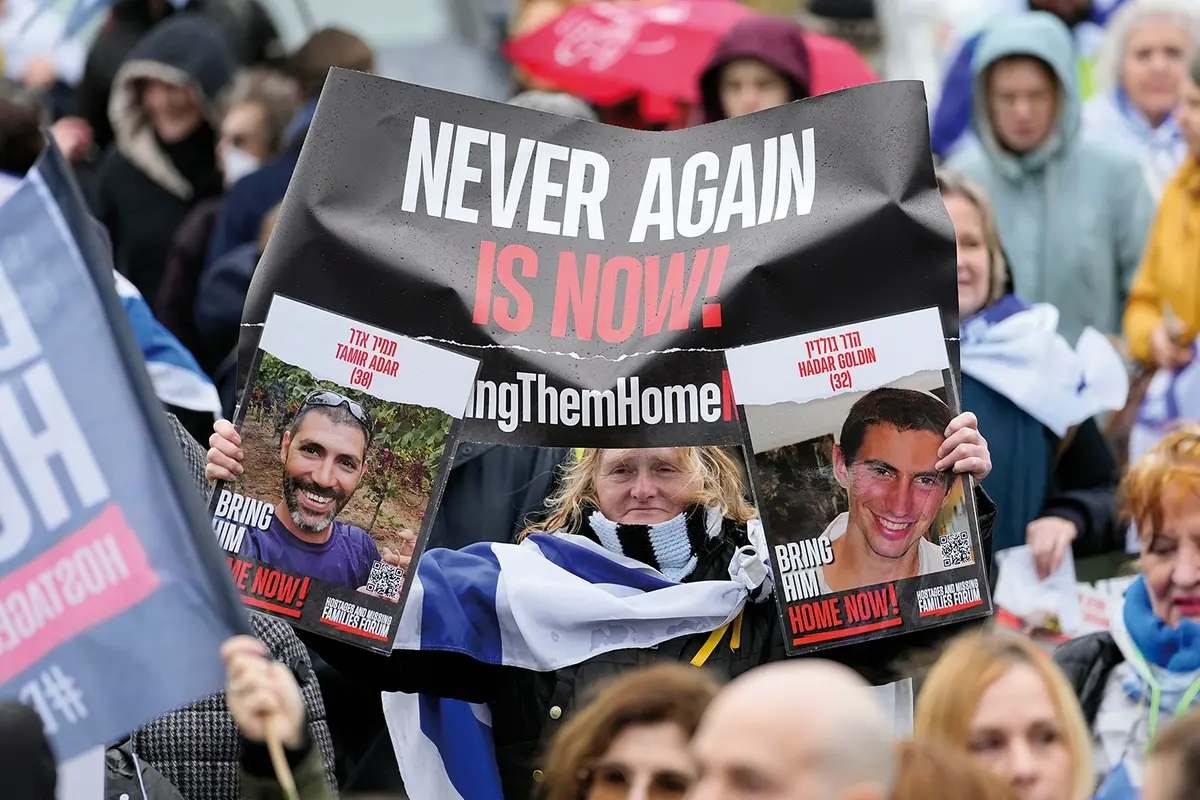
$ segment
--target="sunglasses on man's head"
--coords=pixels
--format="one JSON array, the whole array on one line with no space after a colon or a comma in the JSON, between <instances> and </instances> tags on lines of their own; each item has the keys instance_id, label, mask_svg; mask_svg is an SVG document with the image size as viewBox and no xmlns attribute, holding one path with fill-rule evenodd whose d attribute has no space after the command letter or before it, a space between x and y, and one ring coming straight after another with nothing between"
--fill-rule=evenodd
<instances>
[{"instance_id":1,"label":"sunglasses on man's head","mask_svg":"<svg viewBox=\"0 0 1200 800\"><path fill-rule=\"evenodd\" d=\"M635 780L623 766L612 764L600 764L588 770L585 783L585 797L589 800L626 800L633 789ZM644 795L649 800L680 800L686 795L692 784L692 778L686 774L670 771L654 772Z\"/></svg>"},{"instance_id":2,"label":"sunglasses on man's head","mask_svg":"<svg viewBox=\"0 0 1200 800\"><path fill-rule=\"evenodd\" d=\"M356 420L364 426L369 438L374 433L373 423L370 415L362 405L336 392L328 390L318 390L308 395L300 406L300 411L317 406L335 408L345 405Z\"/></svg>"}]
</instances>

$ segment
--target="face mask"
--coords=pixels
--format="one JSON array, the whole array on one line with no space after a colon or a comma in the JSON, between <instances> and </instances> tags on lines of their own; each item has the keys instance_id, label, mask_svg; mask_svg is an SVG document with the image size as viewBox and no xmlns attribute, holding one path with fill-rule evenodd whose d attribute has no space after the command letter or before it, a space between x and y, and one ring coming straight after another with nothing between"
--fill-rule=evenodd
<instances>
[{"instance_id":1,"label":"face mask","mask_svg":"<svg viewBox=\"0 0 1200 800\"><path fill-rule=\"evenodd\" d=\"M223 171L225 187L230 187L243 177L257 170L263 164L261 159L235 147L225 147L222 152Z\"/></svg>"}]
</instances>

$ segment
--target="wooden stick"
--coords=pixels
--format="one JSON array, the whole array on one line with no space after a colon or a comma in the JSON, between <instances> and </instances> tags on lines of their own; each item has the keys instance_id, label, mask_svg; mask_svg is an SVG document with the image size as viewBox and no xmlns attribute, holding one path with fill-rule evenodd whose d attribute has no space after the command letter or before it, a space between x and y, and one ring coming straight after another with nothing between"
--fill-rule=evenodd
<instances>
[{"instance_id":1,"label":"wooden stick","mask_svg":"<svg viewBox=\"0 0 1200 800\"><path fill-rule=\"evenodd\" d=\"M288 764L281 738L274 722L277 718L270 718L265 726L267 748L272 763L276 778L288 800L300 800L295 783L294 777Z\"/></svg>"}]
</instances>

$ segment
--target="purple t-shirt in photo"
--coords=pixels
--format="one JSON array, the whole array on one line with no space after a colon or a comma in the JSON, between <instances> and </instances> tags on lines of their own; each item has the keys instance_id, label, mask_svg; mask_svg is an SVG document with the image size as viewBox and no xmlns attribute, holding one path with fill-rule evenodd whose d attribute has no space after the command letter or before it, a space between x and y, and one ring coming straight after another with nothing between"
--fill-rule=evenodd
<instances>
[{"instance_id":1,"label":"purple t-shirt in photo","mask_svg":"<svg viewBox=\"0 0 1200 800\"><path fill-rule=\"evenodd\" d=\"M381 559L376 543L364 530L348 523L334 521L331 535L324 544L311 544L296 537L285 527L276 514L266 530L251 529L243 544L242 554L295 574L353 589L366 585L372 564Z\"/></svg>"}]
</instances>

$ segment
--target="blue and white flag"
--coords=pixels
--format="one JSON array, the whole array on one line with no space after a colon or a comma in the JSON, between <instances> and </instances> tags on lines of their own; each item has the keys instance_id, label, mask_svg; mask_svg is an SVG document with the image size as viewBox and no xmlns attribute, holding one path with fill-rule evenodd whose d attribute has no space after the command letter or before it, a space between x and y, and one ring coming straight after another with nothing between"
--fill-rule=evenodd
<instances>
[{"instance_id":1,"label":"blue and white flag","mask_svg":"<svg viewBox=\"0 0 1200 800\"><path fill-rule=\"evenodd\" d=\"M1099 414L1120 409L1126 402L1128 391L1128 374L1120 355L1104 335L1091 328L1086 328L1074 348L1057 332L1059 312L1049 304L1031 305L1011 294L961 324L961 371L1002 395L1059 437L1063 437L1071 427Z\"/></svg>"},{"instance_id":2,"label":"blue and white flag","mask_svg":"<svg viewBox=\"0 0 1200 800\"><path fill-rule=\"evenodd\" d=\"M146 362L146 367L159 400L166 404L187 410L212 413L216 421L222 414L221 400L213 382L203 371L194 357L154 316L148 304L134 285L114 270L115 287Z\"/></svg>"},{"instance_id":3,"label":"blue and white flag","mask_svg":"<svg viewBox=\"0 0 1200 800\"><path fill-rule=\"evenodd\" d=\"M0 698L20 700L38 710L60 763L117 740L156 717L219 690L225 677L218 646L229 636L250 631L207 519L145 370L142 355L113 286L108 257L62 156L51 146L0 209Z\"/></svg>"},{"instance_id":4,"label":"blue and white flag","mask_svg":"<svg viewBox=\"0 0 1200 800\"><path fill-rule=\"evenodd\" d=\"M479 543L460 550L433 549L421 556L395 644L395 649L456 651L486 663L543 671L567 667L611 651L651 647L682 636L712 631L735 620L747 602L768 601L772 590L766 543L760 522L752 521L747 528L753 546L742 547L729 564L729 579L674 583L652 567L608 550L586 537L562 533L530 535L520 544ZM486 707L426 696L386 692L383 707L407 792L424 800L498 800L502 797L491 737L490 713ZM709 525L720 525L720 518L710 512Z\"/></svg>"}]
</instances>

